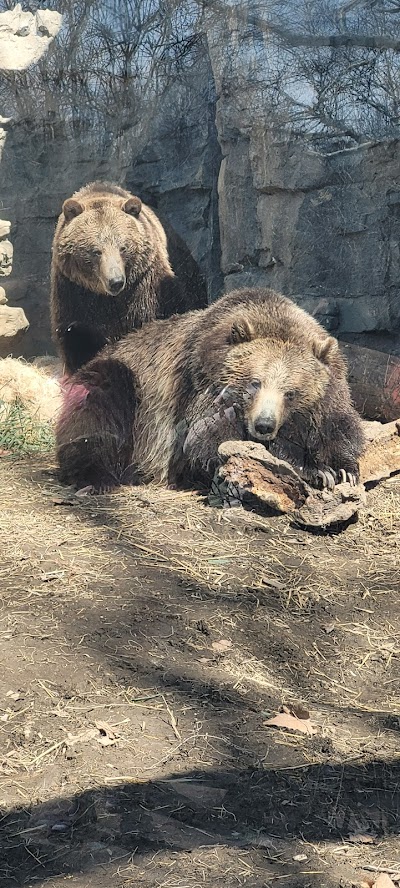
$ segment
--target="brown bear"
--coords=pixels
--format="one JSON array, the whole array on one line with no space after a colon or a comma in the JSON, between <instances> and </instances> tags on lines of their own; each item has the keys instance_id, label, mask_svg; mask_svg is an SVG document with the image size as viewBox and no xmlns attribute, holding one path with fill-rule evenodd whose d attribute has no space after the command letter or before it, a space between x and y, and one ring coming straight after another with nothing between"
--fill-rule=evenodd
<instances>
[{"instance_id":1,"label":"brown bear","mask_svg":"<svg viewBox=\"0 0 400 888\"><path fill-rule=\"evenodd\" d=\"M200 457L202 480L213 475L219 443L228 438L251 438L265 443L270 449L293 462L306 479L317 486L331 486L339 479L358 480L358 460L364 445L361 420L351 404L344 362L337 343L316 321L288 299L268 289L243 289L224 296L204 310L149 324L107 348L70 380L57 431L57 449L62 481L97 493L121 484L148 480L174 485L197 481ZM205 416L217 412L227 393L236 411L231 430L222 421L212 436L207 434L198 451L191 444Z\"/></svg>"},{"instance_id":2,"label":"brown bear","mask_svg":"<svg viewBox=\"0 0 400 888\"><path fill-rule=\"evenodd\" d=\"M151 209L138 198L118 186L102 182L94 182L81 189L64 202L55 233L52 252L51 283L51 316L53 333L64 361L66 373L70 374L86 363L108 342L115 341L148 321L205 306L207 302L205 287L186 288L175 275L169 261L166 233L161 223ZM183 265L189 261L189 251L181 240L179 246ZM192 277L194 260L190 256Z\"/></svg>"}]
</instances>

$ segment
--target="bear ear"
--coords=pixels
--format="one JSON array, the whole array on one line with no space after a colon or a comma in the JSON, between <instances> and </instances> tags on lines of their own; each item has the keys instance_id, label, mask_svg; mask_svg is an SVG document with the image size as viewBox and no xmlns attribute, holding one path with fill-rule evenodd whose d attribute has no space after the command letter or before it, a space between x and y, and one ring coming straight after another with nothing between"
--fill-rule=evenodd
<instances>
[{"instance_id":1,"label":"bear ear","mask_svg":"<svg viewBox=\"0 0 400 888\"><path fill-rule=\"evenodd\" d=\"M247 319L243 318L233 323L230 332L229 337L229 341L231 344L235 344L248 341L247 342L251 341L254 336L254 332L252 327L250 323Z\"/></svg>"},{"instance_id":2,"label":"bear ear","mask_svg":"<svg viewBox=\"0 0 400 888\"><path fill-rule=\"evenodd\" d=\"M142 207L142 201L137 196L133 196L126 200L121 209L126 213L137 218L140 214Z\"/></svg>"},{"instance_id":3,"label":"bear ear","mask_svg":"<svg viewBox=\"0 0 400 888\"><path fill-rule=\"evenodd\" d=\"M84 210L83 205L78 201L72 198L66 200L63 204L62 211L64 215L66 222L70 221L77 216L81 214Z\"/></svg>"},{"instance_id":4,"label":"bear ear","mask_svg":"<svg viewBox=\"0 0 400 888\"><path fill-rule=\"evenodd\" d=\"M328 336L323 340L314 340L312 348L315 356L319 360L324 364L329 365L338 351L338 342L334 337Z\"/></svg>"}]
</instances>

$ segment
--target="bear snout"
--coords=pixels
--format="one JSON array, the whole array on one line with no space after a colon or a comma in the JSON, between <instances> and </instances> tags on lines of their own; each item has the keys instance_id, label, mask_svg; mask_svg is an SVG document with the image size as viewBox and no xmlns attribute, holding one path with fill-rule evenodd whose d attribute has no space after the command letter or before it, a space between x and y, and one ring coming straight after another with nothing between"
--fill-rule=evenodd
<instances>
[{"instance_id":1,"label":"bear snout","mask_svg":"<svg viewBox=\"0 0 400 888\"><path fill-rule=\"evenodd\" d=\"M253 424L254 427L253 432L254 437L264 440L269 440L276 436L278 429L277 417L271 413L267 414L262 414L255 418Z\"/></svg>"},{"instance_id":2,"label":"bear snout","mask_svg":"<svg viewBox=\"0 0 400 888\"><path fill-rule=\"evenodd\" d=\"M126 280L125 275L123 275L118 271L114 271L107 281L107 288L111 295L118 295L122 290L125 286Z\"/></svg>"}]
</instances>

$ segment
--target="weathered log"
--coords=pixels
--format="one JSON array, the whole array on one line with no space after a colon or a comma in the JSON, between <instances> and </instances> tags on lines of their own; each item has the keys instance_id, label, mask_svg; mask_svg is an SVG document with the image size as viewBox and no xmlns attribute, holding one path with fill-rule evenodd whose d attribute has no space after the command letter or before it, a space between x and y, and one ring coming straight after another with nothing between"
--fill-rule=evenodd
<instances>
[{"instance_id":1,"label":"weathered log","mask_svg":"<svg viewBox=\"0 0 400 888\"><path fill-rule=\"evenodd\" d=\"M336 485L333 491L325 490L316 490L305 483L290 464L273 456L262 444L240 441L231 441L221 444L218 451L221 463L213 483L214 494L211 501L216 503L216 492L220 492L220 504L227 506L241 502L257 508L271 508L282 513L290 513L298 523L308 527L324 527L348 521L365 502L365 490L362 484L353 487L348 482Z\"/></svg>"},{"instance_id":2,"label":"weathered log","mask_svg":"<svg viewBox=\"0 0 400 888\"><path fill-rule=\"evenodd\" d=\"M0 307L0 358L4 358L11 353L25 332L29 327L29 323L22 308L18 307L12 307L2 304Z\"/></svg>"},{"instance_id":3,"label":"weathered log","mask_svg":"<svg viewBox=\"0 0 400 888\"><path fill-rule=\"evenodd\" d=\"M347 483L337 484L333 490L317 490L309 486L298 474L295 467L273 455L260 443L236 440L223 442L218 449L220 465L215 475L209 498L210 504L224 506L247 504L256 509L266 508L289 514L299 523L309 527L325 527L346 522L365 504L365 491L364 484L384 479L400 471L400 419L391 423L365 422L364 426L367 443L366 449L360 461L360 484L354 487Z\"/></svg>"},{"instance_id":4,"label":"weathered log","mask_svg":"<svg viewBox=\"0 0 400 888\"><path fill-rule=\"evenodd\" d=\"M341 349L348 363L349 375L349 382L354 403L356 408L365 419L387 422L397 419L400 415L400 357L346 343L341 343Z\"/></svg>"}]
</instances>

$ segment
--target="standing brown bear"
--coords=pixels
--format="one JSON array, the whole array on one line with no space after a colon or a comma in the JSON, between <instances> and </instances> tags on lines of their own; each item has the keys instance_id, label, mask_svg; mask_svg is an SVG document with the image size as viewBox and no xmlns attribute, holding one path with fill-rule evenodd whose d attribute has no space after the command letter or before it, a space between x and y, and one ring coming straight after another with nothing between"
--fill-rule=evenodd
<instances>
[{"instance_id":1,"label":"standing brown bear","mask_svg":"<svg viewBox=\"0 0 400 888\"><path fill-rule=\"evenodd\" d=\"M187 292L173 272L169 260L166 235L163 227L153 211L138 198L118 186L102 182L95 182L86 186L64 202L53 241L51 276L51 316L53 333L64 361L66 373L70 374L89 361L106 343L115 341L148 321L205 306L207 302L205 290L200 287Z\"/></svg>"},{"instance_id":2,"label":"standing brown bear","mask_svg":"<svg viewBox=\"0 0 400 888\"><path fill-rule=\"evenodd\" d=\"M230 438L249 438L263 442L277 455L291 459L305 479L318 486L332 486L340 479L355 483L358 477L358 460L364 445L361 420L351 403L344 362L337 342L310 316L286 298L268 289L245 289L229 293L203 311L191 312L179 318L152 322L102 352L72 379L57 430L57 445L62 481L99 492L135 479L173 484L197 480L197 469L210 480L215 467L219 443ZM217 420L212 434L204 418L217 410L228 390L235 409L233 425Z\"/></svg>"}]
</instances>

